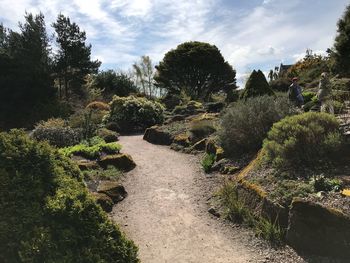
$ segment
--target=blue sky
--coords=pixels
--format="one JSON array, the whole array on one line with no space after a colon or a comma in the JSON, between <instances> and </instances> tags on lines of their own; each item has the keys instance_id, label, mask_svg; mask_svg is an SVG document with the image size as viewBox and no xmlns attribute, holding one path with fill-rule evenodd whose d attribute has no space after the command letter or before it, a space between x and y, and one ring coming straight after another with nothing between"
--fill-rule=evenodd
<instances>
[{"instance_id":1,"label":"blue sky","mask_svg":"<svg viewBox=\"0 0 350 263\"><path fill-rule=\"evenodd\" d=\"M16 30L18 21L23 21L23 16L25 11L36 13L40 11L44 13L48 26L52 23L60 12L68 16L87 32L88 42L92 44L92 56L102 61L102 69L117 69L128 70L135 61L142 55L149 55L155 64L161 60L166 52L183 42L192 40L208 42L217 46L221 51L226 60L236 69L239 83L242 83L248 73L254 69L260 69L266 72L282 62L286 64L292 63L303 56L307 48L322 53L332 45L336 32L336 23L343 13L349 1L341 0L240 0L178 0L174 1L162 0L0 0L0 20L6 26Z\"/></svg>"}]
</instances>

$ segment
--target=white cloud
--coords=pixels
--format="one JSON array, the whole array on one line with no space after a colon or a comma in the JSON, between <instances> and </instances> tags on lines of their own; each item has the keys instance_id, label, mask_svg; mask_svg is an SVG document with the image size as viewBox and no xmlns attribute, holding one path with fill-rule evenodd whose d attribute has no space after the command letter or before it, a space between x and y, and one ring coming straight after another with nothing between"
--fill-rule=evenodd
<instances>
[{"instance_id":1,"label":"white cloud","mask_svg":"<svg viewBox=\"0 0 350 263\"><path fill-rule=\"evenodd\" d=\"M308 48L316 50L326 50L331 44L335 35L336 21L344 10L347 0L339 0L330 4L327 0L319 0L317 5L313 4L308 1L294 0L287 1L267 0L261 0L259 5L253 7L245 1L213 0L180 0L176 1L164 0L96 0L92 1L78 0L0 0L0 21L4 21L5 26L15 28L19 20L23 21L23 17L25 10L36 13L40 10L45 14L48 25L52 23L60 12L68 16L87 32L88 41L92 43L93 57L98 58L110 66L127 68L141 55L149 55L156 64L167 51L185 41L195 40L207 42L214 44L220 49L223 55L237 70L237 77L241 82L251 70L260 68L265 71L281 62L292 63Z\"/></svg>"}]
</instances>

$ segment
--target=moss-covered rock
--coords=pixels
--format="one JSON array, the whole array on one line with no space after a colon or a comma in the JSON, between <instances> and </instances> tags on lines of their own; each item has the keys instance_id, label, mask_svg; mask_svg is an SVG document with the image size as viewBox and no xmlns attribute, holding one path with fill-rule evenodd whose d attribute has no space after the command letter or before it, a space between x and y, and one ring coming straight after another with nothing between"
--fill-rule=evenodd
<instances>
[{"instance_id":1,"label":"moss-covered rock","mask_svg":"<svg viewBox=\"0 0 350 263\"><path fill-rule=\"evenodd\" d=\"M110 165L122 171L126 172L130 171L135 168L136 165L131 156L127 154L116 154L114 155L108 155L101 157L101 158L98 162L99 165L105 169Z\"/></svg>"},{"instance_id":2,"label":"moss-covered rock","mask_svg":"<svg viewBox=\"0 0 350 263\"><path fill-rule=\"evenodd\" d=\"M225 158L225 153L223 148L222 147L218 147L216 150L216 161L218 161L224 158Z\"/></svg>"},{"instance_id":3,"label":"moss-covered rock","mask_svg":"<svg viewBox=\"0 0 350 263\"><path fill-rule=\"evenodd\" d=\"M93 161L85 159L80 159L82 160L77 160L76 162L81 171L92 170L94 170L99 168L99 166L96 161Z\"/></svg>"},{"instance_id":4,"label":"moss-covered rock","mask_svg":"<svg viewBox=\"0 0 350 263\"><path fill-rule=\"evenodd\" d=\"M179 134L174 137L173 143L186 147L190 146L190 139L188 133L184 132L186 133L183 133Z\"/></svg>"},{"instance_id":5,"label":"moss-covered rock","mask_svg":"<svg viewBox=\"0 0 350 263\"><path fill-rule=\"evenodd\" d=\"M97 204L99 204L104 211L108 213L112 211L113 206L114 202L113 202L112 198L107 195L103 193L98 193L94 192L92 194L95 199Z\"/></svg>"},{"instance_id":6,"label":"moss-covered rock","mask_svg":"<svg viewBox=\"0 0 350 263\"><path fill-rule=\"evenodd\" d=\"M151 127L146 129L145 133L144 134L143 139L149 142L154 144L165 145L169 145L171 144L173 140L173 136L169 133L161 130L159 126L153 126Z\"/></svg>"},{"instance_id":7,"label":"moss-covered rock","mask_svg":"<svg viewBox=\"0 0 350 263\"><path fill-rule=\"evenodd\" d=\"M110 143L108 142L113 142L118 141L119 134L117 132L110 130L106 128L102 128L98 130L97 133L98 136L105 140L105 142Z\"/></svg>"},{"instance_id":8,"label":"moss-covered rock","mask_svg":"<svg viewBox=\"0 0 350 263\"><path fill-rule=\"evenodd\" d=\"M119 184L118 182L112 181L101 181L98 186L97 191L98 193L102 193L110 197L113 201L115 203L122 201L127 195L127 193L123 185Z\"/></svg>"},{"instance_id":9,"label":"moss-covered rock","mask_svg":"<svg viewBox=\"0 0 350 263\"><path fill-rule=\"evenodd\" d=\"M350 257L350 218L346 216L340 211L327 208L321 205L297 198L293 200L290 214L289 225L287 235L287 243L298 251L310 253L318 255L330 256L333 258L346 258Z\"/></svg>"}]
</instances>

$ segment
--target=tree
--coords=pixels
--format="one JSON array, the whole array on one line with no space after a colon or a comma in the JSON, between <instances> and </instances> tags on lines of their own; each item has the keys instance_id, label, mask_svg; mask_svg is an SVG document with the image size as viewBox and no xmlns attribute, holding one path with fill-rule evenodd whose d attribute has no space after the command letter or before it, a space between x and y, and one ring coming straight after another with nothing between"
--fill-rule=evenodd
<instances>
[{"instance_id":1,"label":"tree","mask_svg":"<svg viewBox=\"0 0 350 263\"><path fill-rule=\"evenodd\" d=\"M245 100L251 97L261 96L266 95L273 95L274 93L269 86L269 85L262 71L260 70L257 71L253 70L253 71L248 79L247 84L246 82L245 88L242 94L241 95L241 99Z\"/></svg>"},{"instance_id":2,"label":"tree","mask_svg":"<svg viewBox=\"0 0 350 263\"><path fill-rule=\"evenodd\" d=\"M75 22L72 23L69 18L61 14L59 14L57 20L53 25L56 33L56 41L59 48L57 56L56 54L55 67L59 84L60 97L62 97L63 89L64 87L64 93L67 100L69 97L69 91L82 95L82 91L81 89L84 83L84 78L87 74L96 73L101 63L97 60L93 61L91 59L91 45L86 45L86 33L80 30L79 26Z\"/></svg>"},{"instance_id":3,"label":"tree","mask_svg":"<svg viewBox=\"0 0 350 263\"><path fill-rule=\"evenodd\" d=\"M338 22L338 27L337 34L334 45L334 49L332 53L334 60L334 70L344 76L350 77L350 4L346 9L346 10L342 18Z\"/></svg>"},{"instance_id":4,"label":"tree","mask_svg":"<svg viewBox=\"0 0 350 263\"><path fill-rule=\"evenodd\" d=\"M51 59L50 57L51 51L43 13L35 16L29 13L25 15L25 23L19 24L20 32L18 33L0 26L0 122L0 126L5 127L17 127L29 124L38 120L48 112L37 109L45 105L52 104L55 97L52 75Z\"/></svg>"},{"instance_id":5,"label":"tree","mask_svg":"<svg viewBox=\"0 0 350 263\"><path fill-rule=\"evenodd\" d=\"M97 87L103 91L102 93L105 98L111 99L113 95L122 96L127 96L132 93L136 93L137 89L133 82L127 74L121 72L117 73L112 70L106 70L108 71L103 71L97 74L94 78L93 82L93 86Z\"/></svg>"},{"instance_id":6,"label":"tree","mask_svg":"<svg viewBox=\"0 0 350 263\"><path fill-rule=\"evenodd\" d=\"M139 62L135 62L133 65L134 73L136 77L136 82L143 94L151 98L151 97L155 97L157 94L157 88L154 84L154 75L155 73L153 64L149 56L142 56Z\"/></svg>"},{"instance_id":7,"label":"tree","mask_svg":"<svg viewBox=\"0 0 350 263\"><path fill-rule=\"evenodd\" d=\"M237 88L236 83L236 73L228 63L224 59L219 50L216 46L200 42L187 42L177 46L177 48L166 53L163 59L156 68L157 72L155 78L158 86L167 89L168 92L174 94L179 94L182 90L193 99L201 99L208 100L211 94L223 90L231 97L233 90Z\"/></svg>"}]
</instances>

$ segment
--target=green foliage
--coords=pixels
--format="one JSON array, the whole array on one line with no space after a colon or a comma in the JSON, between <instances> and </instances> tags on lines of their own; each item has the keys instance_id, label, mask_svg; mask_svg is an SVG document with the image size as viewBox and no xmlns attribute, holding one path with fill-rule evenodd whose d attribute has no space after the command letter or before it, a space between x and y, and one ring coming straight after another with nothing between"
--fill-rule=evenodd
<instances>
[{"instance_id":1,"label":"green foliage","mask_svg":"<svg viewBox=\"0 0 350 263\"><path fill-rule=\"evenodd\" d=\"M284 239L285 232L278 224L277 220L278 218L274 221L267 219L263 217L255 216L244 203L246 202L239 197L238 192L237 182L232 181L232 182L225 183L219 194L221 202L223 206L226 210L225 212L228 218L234 222L239 223L243 223L251 227L253 227L257 235L262 238L268 241L274 245L280 245Z\"/></svg>"},{"instance_id":2,"label":"green foliage","mask_svg":"<svg viewBox=\"0 0 350 263\"><path fill-rule=\"evenodd\" d=\"M123 176L123 172L113 166L107 166L107 168L106 169L98 168L100 169L87 170L82 172L85 179L86 180L104 180L117 181Z\"/></svg>"},{"instance_id":3,"label":"green foliage","mask_svg":"<svg viewBox=\"0 0 350 263\"><path fill-rule=\"evenodd\" d=\"M200 42L188 42L178 45L177 48L166 53L163 59L156 68L157 72L155 78L157 85L168 90L169 93L174 94L179 94L182 90L193 99L201 99L208 100L211 94L222 90L229 94L235 89L237 88L235 84L236 80L236 73L228 63L224 59L216 46Z\"/></svg>"},{"instance_id":4,"label":"green foliage","mask_svg":"<svg viewBox=\"0 0 350 263\"><path fill-rule=\"evenodd\" d=\"M202 111L204 111L203 104L197 101L190 101L186 103L181 105L176 106L172 112L174 114L188 115L192 115Z\"/></svg>"},{"instance_id":5,"label":"green foliage","mask_svg":"<svg viewBox=\"0 0 350 263\"><path fill-rule=\"evenodd\" d=\"M62 99L64 93L65 98L68 99L71 94L76 94L80 97L84 95L82 88L85 82L85 77L87 74L96 73L101 63L98 60L94 61L91 60L91 45L86 45L86 33L80 30L79 26L75 23L71 21L69 17L65 17L63 14L59 14L55 23L52 25L55 31L56 41L58 49L54 65L55 71L61 84L59 87L59 95Z\"/></svg>"},{"instance_id":6,"label":"green foliage","mask_svg":"<svg viewBox=\"0 0 350 263\"><path fill-rule=\"evenodd\" d=\"M258 96L269 95L273 95L274 93L269 86L269 85L262 71L260 70L256 71L254 70L251 74L245 86L245 88L242 93L240 98L246 100L249 98Z\"/></svg>"},{"instance_id":7,"label":"green foliage","mask_svg":"<svg viewBox=\"0 0 350 263\"><path fill-rule=\"evenodd\" d=\"M95 76L94 75L93 86L103 91L102 92L103 96L107 99L111 99L113 95L122 96L127 96L133 93L137 93L137 88L132 81L129 76L121 72L118 73L112 70L109 70L100 72Z\"/></svg>"},{"instance_id":8,"label":"green foliage","mask_svg":"<svg viewBox=\"0 0 350 263\"><path fill-rule=\"evenodd\" d=\"M287 74L289 78L298 77L299 79L299 84L308 88L313 88L318 85L319 79L321 73L329 71L329 58L317 54L313 54L312 50L307 50L305 57L297 62L290 68L288 70Z\"/></svg>"},{"instance_id":9,"label":"green foliage","mask_svg":"<svg viewBox=\"0 0 350 263\"><path fill-rule=\"evenodd\" d=\"M6 128L19 127L30 127L36 122L44 118L50 117L53 112L46 109L58 103L55 100L55 90L52 76L50 52L49 37L46 31L46 27L43 14L34 16L28 12L25 16L25 22L20 24L20 28L19 32L4 28L1 24L0 29L1 38L0 49L0 67L1 71L0 78L0 127Z\"/></svg>"},{"instance_id":10,"label":"green foliage","mask_svg":"<svg viewBox=\"0 0 350 263\"><path fill-rule=\"evenodd\" d=\"M332 55L334 59L334 70L339 73L343 76L350 76L350 29L349 31L350 23L350 5L348 5L343 16L338 22L338 26L337 35L335 39L334 48Z\"/></svg>"},{"instance_id":11,"label":"green foliage","mask_svg":"<svg viewBox=\"0 0 350 263\"><path fill-rule=\"evenodd\" d=\"M320 169L332 163L337 158L338 154L342 147L342 137L339 131L339 124L337 120L332 114L309 112L299 115L288 117L273 125L264 144L265 157L266 161L271 163L277 167L282 168L292 167L297 168L301 168Z\"/></svg>"},{"instance_id":12,"label":"green foliage","mask_svg":"<svg viewBox=\"0 0 350 263\"><path fill-rule=\"evenodd\" d=\"M285 96L276 97L266 96L262 96L249 99L246 101L241 100L231 105L226 111L221 120L222 129L218 132L221 143L226 153L232 156L237 156L243 153L248 153L256 151L261 147L263 141L273 124L286 116L294 114L295 110L288 100Z\"/></svg>"},{"instance_id":13,"label":"green foliage","mask_svg":"<svg viewBox=\"0 0 350 263\"><path fill-rule=\"evenodd\" d=\"M280 79L273 80L270 82L269 83L270 88L274 91L281 92L287 92L289 87L291 83L291 81L289 79L285 78L278 78Z\"/></svg>"},{"instance_id":14,"label":"green foliage","mask_svg":"<svg viewBox=\"0 0 350 263\"><path fill-rule=\"evenodd\" d=\"M130 96L128 97L122 97L114 96L112 101L110 103L111 111L105 117L105 122L107 123L111 122L116 124L118 131L123 132L129 132L142 131L149 127L163 122L163 115L164 107L160 103L146 99L146 98Z\"/></svg>"},{"instance_id":15,"label":"green foliage","mask_svg":"<svg viewBox=\"0 0 350 263\"><path fill-rule=\"evenodd\" d=\"M215 161L215 154L205 154L204 158L203 158L201 163L203 168L206 173L209 173Z\"/></svg>"},{"instance_id":16,"label":"green foliage","mask_svg":"<svg viewBox=\"0 0 350 263\"><path fill-rule=\"evenodd\" d=\"M312 182L310 182L316 192L323 191L340 191L342 188L343 184L341 180L332 178L328 178L321 174L322 175L314 176L311 181Z\"/></svg>"},{"instance_id":17,"label":"green foliage","mask_svg":"<svg viewBox=\"0 0 350 263\"><path fill-rule=\"evenodd\" d=\"M261 217L256 221L255 228L256 235L266 240L275 245L279 245L282 244L283 240L284 240L285 232L283 228L281 228L276 220L273 222L272 220Z\"/></svg>"},{"instance_id":18,"label":"green foliage","mask_svg":"<svg viewBox=\"0 0 350 263\"><path fill-rule=\"evenodd\" d=\"M118 133L113 131L106 128L102 128L97 131L97 136L101 137L103 140L107 142L107 143L112 142L118 141L119 134Z\"/></svg>"},{"instance_id":19,"label":"green foliage","mask_svg":"<svg viewBox=\"0 0 350 263\"><path fill-rule=\"evenodd\" d=\"M63 147L73 145L78 143L81 139L81 133L79 130L69 127L65 121L61 119L50 119L47 121L42 121L37 124L32 134L33 138L39 141L46 141L50 144L59 147Z\"/></svg>"},{"instance_id":20,"label":"green foliage","mask_svg":"<svg viewBox=\"0 0 350 263\"><path fill-rule=\"evenodd\" d=\"M196 138L196 140L199 140L207 137L216 131L216 129L213 124L213 121L209 120L200 120L198 121L194 121L191 123L190 130L191 133L193 138Z\"/></svg>"},{"instance_id":21,"label":"green foliage","mask_svg":"<svg viewBox=\"0 0 350 263\"><path fill-rule=\"evenodd\" d=\"M97 137L92 138L92 139L73 146L63 148L59 150L63 155L70 157L73 155L80 156L84 157L88 159L96 159L100 157L101 153L112 154L119 153L121 149L121 145L115 142L107 143L102 139L98 137Z\"/></svg>"},{"instance_id":22,"label":"green foliage","mask_svg":"<svg viewBox=\"0 0 350 263\"><path fill-rule=\"evenodd\" d=\"M133 243L125 238L118 228L109 220L107 216L95 202L88 192L84 184L78 167L69 160L45 143L39 143L30 139L22 131L13 130L8 133L0 133L0 207L1 211L0 216L0 261L5 262L75 262L126 262L137 262L137 249Z\"/></svg>"},{"instance_id":23,"label":"green foliage","mask_svg":"<svg viewBox=\"0 0 350 263\"><path fill-rule=\"evenodd\" d=\"M316 93L314 92L306 91L302 93L303 99L304 99L304 103L307 103L313 100L314 97L315 99Z\"/></svg>"}]
</instances>

